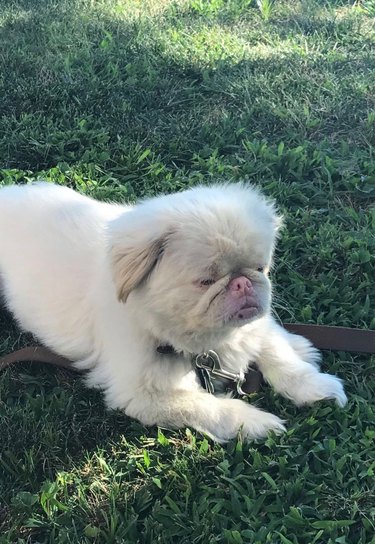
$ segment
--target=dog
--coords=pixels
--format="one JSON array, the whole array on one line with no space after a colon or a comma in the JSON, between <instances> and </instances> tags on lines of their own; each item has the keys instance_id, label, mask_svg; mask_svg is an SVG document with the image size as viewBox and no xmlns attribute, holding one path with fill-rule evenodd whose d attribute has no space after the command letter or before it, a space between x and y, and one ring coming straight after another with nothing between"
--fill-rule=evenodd
<instances>
[{"instance_id":1,"label":"dog","mask_svg":"<svg viewBox=\"0 0 375 544\"><path fill-rule=\"evenodd\" d=\"M34 184L4 187L0 191L0 271L2 288L7 306L23 329L32 333L48 348L73 361L75 368L88 370L87 385L102 388L108 408L119 409L144 424L176 429L187 425L221 443L234 438L240 433L244 439L261 439L271 431L278 433L285 431L284 422L276 416L228 394L213 395L207 392L192 362L197 355L214 351L223 370L240 376L255 363L274 390L299 406L333 398L340 407L347 402L341 379L319 371L320 354L306 339L289 333L276 322L271 313L271 286L269 275L275 243L281 222L273 205L254 187L244 184L220 184L196 187L182 192L144 200L133 206L99 202L65 187L42 182Z\"/></svg>"}]
</instances>

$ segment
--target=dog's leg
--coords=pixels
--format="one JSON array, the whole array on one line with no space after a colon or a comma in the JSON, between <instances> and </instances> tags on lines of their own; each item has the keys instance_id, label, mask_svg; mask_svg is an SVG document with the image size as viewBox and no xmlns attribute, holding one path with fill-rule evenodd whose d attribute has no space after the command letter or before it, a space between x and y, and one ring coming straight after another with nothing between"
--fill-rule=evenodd
<instances>
[{"instance_id":1,"label":"dog's leg","mask_svg":"<svg viewBox=\"0 0 375 544\"><path fill-rule=\"evenodd\" d=\"M264 438L271 430L278 434L285 430L283 423L277 416L263 411L240 400L228 398L220 398L201 391L175 390L166 392L162 395L158 392L153 393L145 390L129 402L125 411L127 415L137 419L145 425L158 425L163 427L176 429L188 426L206 434L217 441L223 442L236 437L239 432L246 439Z\"/></svg>"},{"instance_id":2,"label":"dog's leg","mask_svg":"<svg viewBox=\"0 0 375 544\"><path fill-rule=\"evenodd\" d=\"M271 321L269 333L264 338L261 352L257 363L267 382L271 384L277 392L290 399L297 405L311 404L322 399L334 399L340 407L344 406L347 400L341 380L335 376L319 372L318 362L320 358L318 353L308 340L289 333L275 322Z\"/></svg>"}]
</instances>

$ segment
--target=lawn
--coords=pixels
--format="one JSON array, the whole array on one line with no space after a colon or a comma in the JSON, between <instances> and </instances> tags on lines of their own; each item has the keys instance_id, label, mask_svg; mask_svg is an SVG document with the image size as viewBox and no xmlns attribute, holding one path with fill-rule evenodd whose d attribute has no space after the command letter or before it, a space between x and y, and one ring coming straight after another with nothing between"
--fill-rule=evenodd
<instances>
[{"instance_id":1,"label":"lawn","mask_svg":"<svg viewBox=\"0 0 375 544\"><path fill-rule=\"evenodd\" d=\"M275 199L286 219L273 270L275 313L281 320L373 328L375 228L375 1L275 0L268 11L266 1L246 0L1 0L0 19L0 184L18 183L41 178L68 185L99 199L125 201L218 180L250 180ZM374 544L375 502L374 358L354 354L325 352L322 368L344 378L350 402L342 411L329 401L299 410L266 387L250 401L288 420L288 433L259 443L217 445L188 429L177 432L146 428L117 412L105 411L100 393L87 390L72 372L25 364L0 374L0 543L87 543ZM31 341L3 311L0 315L0 353L5 353Z\"/></svg>"}]
</instances>

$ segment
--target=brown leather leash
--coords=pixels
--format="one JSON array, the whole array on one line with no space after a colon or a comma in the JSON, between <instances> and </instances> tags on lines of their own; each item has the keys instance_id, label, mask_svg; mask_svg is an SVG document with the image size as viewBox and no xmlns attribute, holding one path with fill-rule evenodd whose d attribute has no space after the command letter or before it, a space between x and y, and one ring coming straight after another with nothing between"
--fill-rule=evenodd
<instances>
[{"instance_id":1,"label":"brown leather leash","mask_svg":"<svg viewBox=\"0 0 375 544\"><path fill-rule=\"evenodd\" d=\"M295 334L301 335L310 340L316 348L321 349L374 354L375 352L375 331L371 330L354 329L343 327L339 327L304 324L283 324L286 330ZM6 355L0 359L0 371L1 371L12 364L20 362L40 362L67 369L79 372L72 364L70 360L58 355L44 346L33 346L20 349ZM243 391L248 394L259 391L262 383L262 375L260 371L255 368L250 368L245 377L245 381L242 386Z\"/></svg>"},{"instance_id":2,"label":"brown leather leash","mask_svg":"<svg viewBox=\"0 0 375 544\"><path fill-rule=\"evenodd\" d=\"M347 327L340 327L320 325L300 324L284 324L283 326L290 332L296 334L301 335L310 340L314 346L320 349L375 354L375 330L354 329Z\"/></svg>"},{"instance_id":3,"label":"brown leather leash","mask_svg":"<svg viewBox=\"0 0 375 544\"><path fill-rule=\"evenodd\" d=\"M45 363L62 368L66 368L72 370L77 371L70 360L58 355L45 346L29 346L10 353L0 358L0 372L9 366L15 363L28 362L34 362Z\"/></svg>"}]
</instances>

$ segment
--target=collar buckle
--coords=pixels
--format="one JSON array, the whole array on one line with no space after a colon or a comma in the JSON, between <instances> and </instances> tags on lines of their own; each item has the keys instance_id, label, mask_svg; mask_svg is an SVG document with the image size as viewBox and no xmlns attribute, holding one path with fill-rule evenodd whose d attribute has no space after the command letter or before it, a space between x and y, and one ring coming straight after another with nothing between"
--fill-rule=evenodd
<instances>
[{"instance_id":1,"label":"collar buckle","mask_svg":"<svg viewBox=\"0 0 375 544\"><path fill-rule=\"evenodd\" d=\"M243 391L242 386L245 382L245 376L243 372L237 373L231 372L222 368L219 355L214 350L209 350L209 351L199 354L193 357L193 365L195 369L201 377L205 388L209 393L214 394L215 392L215 379L233 382L235 385L235 389L238 395L243 396L247 393Z\"/></svg>"}]
</instances>

